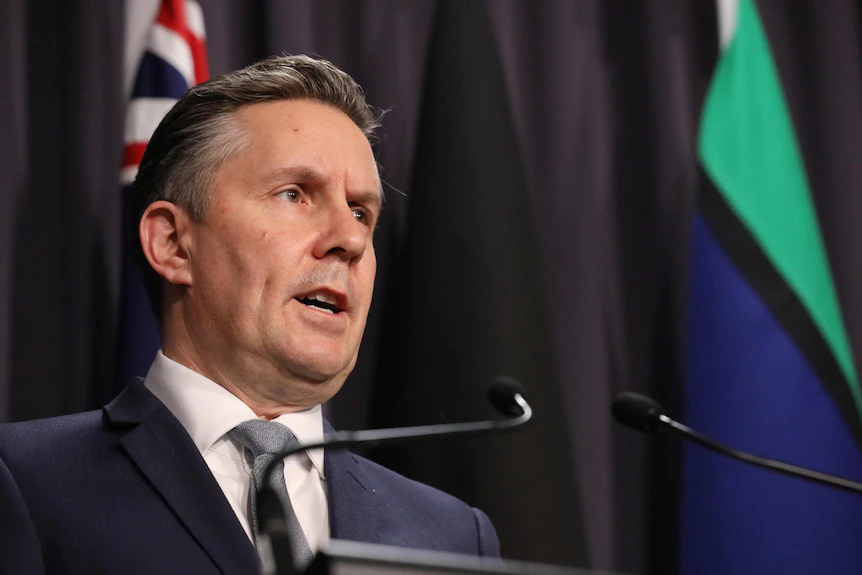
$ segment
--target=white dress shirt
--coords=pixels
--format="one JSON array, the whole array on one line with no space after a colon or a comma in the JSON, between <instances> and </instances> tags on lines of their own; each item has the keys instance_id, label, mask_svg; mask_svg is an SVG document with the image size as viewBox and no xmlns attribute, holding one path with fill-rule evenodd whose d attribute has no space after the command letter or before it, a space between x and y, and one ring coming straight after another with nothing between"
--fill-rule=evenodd
<instances>
[{"instance_id":1,"label":"white dress shirt","mask_svg":"<svg viewBox=\"0 0 862 575\"><path fill-rule=\"evenodd\" d=\"M166 357L160 349L148 373L144 384L171 412L187 430L219 485L250 540L254 541L249 513L249 501L251 481L251 468L241 446L225 435L239 423L258 418L245 403L221 386L198 373ZM313 553L329 541L329 521L322 448L284 458L285 481L294 511L307 539ZM302 444L317 443L323 438L323 421L320 405L309 410L279 416L274 420L287 426Z\"/></svg>"}]
</instances>

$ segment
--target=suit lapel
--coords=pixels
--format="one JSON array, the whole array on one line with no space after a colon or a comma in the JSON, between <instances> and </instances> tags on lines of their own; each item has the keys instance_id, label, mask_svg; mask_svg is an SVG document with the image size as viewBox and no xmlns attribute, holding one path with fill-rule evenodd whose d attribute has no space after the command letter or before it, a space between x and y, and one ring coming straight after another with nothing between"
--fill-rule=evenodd
<instances>
[{"instance_id":1,"label":"suit lapel","mask_svg":"<svg viewBox=\"0 0 862 575\"><path fill-rule=\"evenodd\" d=\"M258 556L202 457L186 431L166 407L147 390L139 380L130 384L119 397L105 408L106 417L113 426L127 428L119 442L137 466L164 499L191 534L226 575L256 573L259 569Z\"/></svg>"},{"instance_id":2,"label":"suit lapel","mask_svg":"<svg viewBox=\"0 0 862 575\"><path fill-rule=\"evenodd\" d=\"M376 486L372 485L353 454L345 450L326 449L324 457L324 463L329 503L330 532L331 538L376 543L380 542L381 526L381 515L379 507L384 504L385 494L379 492ZM331 432L331 427L326 423L326 431Z\"/></svg>"}]
</instances>

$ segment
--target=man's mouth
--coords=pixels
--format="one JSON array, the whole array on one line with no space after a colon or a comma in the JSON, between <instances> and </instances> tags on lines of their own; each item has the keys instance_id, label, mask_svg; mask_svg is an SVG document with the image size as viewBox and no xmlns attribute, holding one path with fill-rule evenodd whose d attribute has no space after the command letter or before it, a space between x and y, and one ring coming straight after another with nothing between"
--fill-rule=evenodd
<instances>
[{"instance_id":1,"label":"man's mouth","mask_svg":"<svg viewBox=\"0 0 862 575\"><path fill-rule=\"evenodd\" d=\"M338 314L344 310L337 305L337 298L333 294L323 291L319 292L313 292L303 296L294 298L304 305L325 312L332 314Z\"/></svg>"}]
</instances>

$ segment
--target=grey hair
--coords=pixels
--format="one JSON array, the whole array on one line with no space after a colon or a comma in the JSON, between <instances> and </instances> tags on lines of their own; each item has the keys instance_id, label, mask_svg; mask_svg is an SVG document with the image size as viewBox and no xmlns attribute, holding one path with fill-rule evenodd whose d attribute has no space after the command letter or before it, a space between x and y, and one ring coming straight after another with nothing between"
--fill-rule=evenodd
<instances>
[{"instance_id":1,"label":"grey hair","mask_svg":"<svg viewBox=\"0 0 862 575\"><path fill-rule=\"evenodd\" d=\"M213 184L220 168L246 145L247 140L235 113L241 108L256 103L286 100L311 100L327 105L342 112L352 120L371 143L375 143L375 131L380 125L380 115L366 101L361 87L347 74L326 60L299 55L267 58L240 70L211 79L188 90L164 118L149 141L131 190L130 205L130 243L139 266L154 314L161 320L162 292L162 279L149 265L144 256L137 231L143 214L149 205L162 199L183 208L193 221L201 221L206 213Z\"/></svg>"}]
</instances>

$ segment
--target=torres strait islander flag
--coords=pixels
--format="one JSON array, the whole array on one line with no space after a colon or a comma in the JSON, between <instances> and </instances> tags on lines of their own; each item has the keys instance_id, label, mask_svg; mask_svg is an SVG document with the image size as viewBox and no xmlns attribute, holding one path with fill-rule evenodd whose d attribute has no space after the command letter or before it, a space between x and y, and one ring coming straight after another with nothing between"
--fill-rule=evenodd
<instances>
[{"instance_id":1,"label":"torres strait islander flag","mask_svg":"<svg viewBox=\"0 0 862 575\"><path fill-rule=\"evenodd\" d=\"M129 251L129 241L137 231L129 229L129 192L148 141L165 114L190 87L207 79L208 73L203 15L199 4L193 0L162 0L151 3L154 18L141 35L142 46L136 52L140 55L136 63L136 70L126 114L124 149L120 179L122 186L124 239L118 368L118 385L123 386L132 377L145 375L161 343L161 337L142 282ZM127 29L127 38L131 43L137 39L131 25ZM140 2L135 6L127 5L130 13L141 14Z\"/></svg>"},{"instance_id":2,"label":"torres strait islander flag","mask_svg":"<svg viewBox=\"0 0 862 575\"><path fill-rule=\"evenodd\" d=\"M859 383L793 122L765 28L754 0L719 1L721 53L703 110L699 138L699 157L706 175L693 232L690 328L684 420L691 426L737 448L861 481L862 463ZM688 445L683 452L680 572L686 574L862 574L862 497L748 466Z\"/></svg>"}]
</instances>

